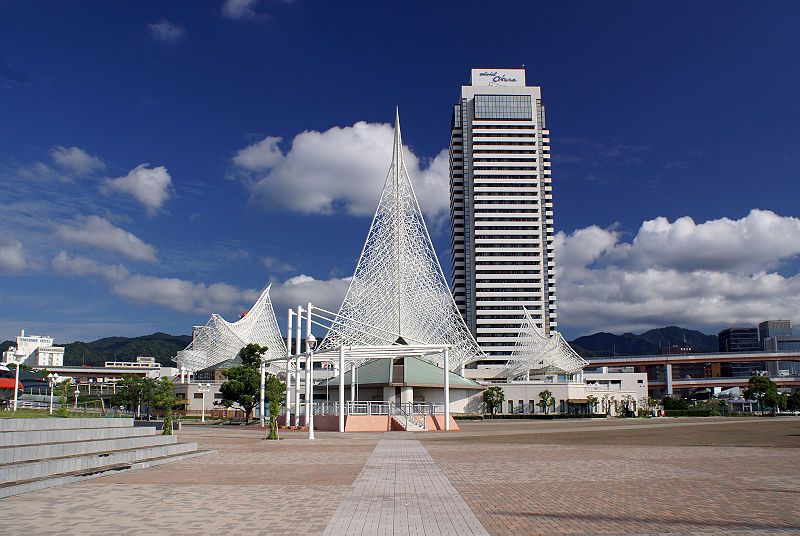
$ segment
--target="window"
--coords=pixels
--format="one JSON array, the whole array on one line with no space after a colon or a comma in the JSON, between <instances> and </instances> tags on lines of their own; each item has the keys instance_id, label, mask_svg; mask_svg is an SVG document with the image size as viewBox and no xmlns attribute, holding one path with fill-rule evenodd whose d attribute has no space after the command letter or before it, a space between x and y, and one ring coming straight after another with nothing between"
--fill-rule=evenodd
<instances>
[{"instance_id":1,"label":"window","mask_svg":"<svg viewBox=\"0 0 800 536\"><path fill-rule=\"evenodd\" d=\"M193 398L196 399L202 399L203 397L203 393L194 393Z\"/></svg>"},{"instance_id":2,"label":"window","mask_svg":"<svg viewBox=\"0 0 800 536\"><path fill-rule=\"evenodd\" d=\"M476 95L474 99L475 108L474 113L474 119L527 120L532 120L532 112L531 99L529 95Z\"/></svg>"}]
</instances>

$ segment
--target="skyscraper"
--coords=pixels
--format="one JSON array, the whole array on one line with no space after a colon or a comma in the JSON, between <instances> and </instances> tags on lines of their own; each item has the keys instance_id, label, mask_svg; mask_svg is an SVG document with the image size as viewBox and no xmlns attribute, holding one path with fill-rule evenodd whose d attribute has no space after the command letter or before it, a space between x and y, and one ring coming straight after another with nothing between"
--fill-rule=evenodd
<instances>
[{"instance_id":1,"label":"skyscraper","mask_svg":"<svg viewBox=\"0 0 800 536\"><path fill-rule=\"evenodd\" d=\"M524 69L472 69L470 85L462 86L460 99L454 106L451 125L450 156L451 235L453 296L467 325L486 354L499 364L511 354L524 314L523 305L529 310L534 320L547 334L556 327L555 268L553 249L553 213L550 162L550 144L540 86L526 86Z\"/></svg>"}]
</instances>

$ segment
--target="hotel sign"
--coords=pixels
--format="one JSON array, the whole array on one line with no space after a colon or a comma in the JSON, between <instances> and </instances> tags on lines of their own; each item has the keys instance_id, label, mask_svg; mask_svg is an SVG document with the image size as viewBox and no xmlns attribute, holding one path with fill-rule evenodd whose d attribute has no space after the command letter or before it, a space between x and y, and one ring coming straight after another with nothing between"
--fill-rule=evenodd
<instances>
[{"instance_id":1,"label":"hotel sign","mask_svg":"<svg viewBox=\"0 0 800 536\"><path fill-rule=\"evenodd\" d=\"M506 87L525 86L525 69L472 69L472 86L495 86Z\"/></svg>"}]
</instances>

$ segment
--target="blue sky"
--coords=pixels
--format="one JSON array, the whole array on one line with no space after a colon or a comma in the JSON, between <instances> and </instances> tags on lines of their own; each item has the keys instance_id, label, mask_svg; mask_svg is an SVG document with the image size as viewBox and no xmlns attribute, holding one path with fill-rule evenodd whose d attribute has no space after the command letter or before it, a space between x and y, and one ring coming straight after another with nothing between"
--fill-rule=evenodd
<instances>
[{"instance_id":1,"label":"blue sky","mask_svg":"<svg viewBox=\"0 0 800 536\"><path fill-rule=\"evenodd\" d=\"M745 324L769 317L800 320L798 173L800 154L797 4L734 2L344 2L281 1L60 3L0 0L0 322L0 340L20 329L54 335L61 341L154 332L187 333L214 311L234 319L263 285L271 281L280 320L286 305L309 298L334 307L354 267L390 158L388 125L398 104L414 182L444 268L449 273L446 158L450 110L472 67L526 67L528 83L541 84L551 132L557 240L559 325L567 336L677 324L713 332L726 324Z\"/></svg>"}]
</instances>

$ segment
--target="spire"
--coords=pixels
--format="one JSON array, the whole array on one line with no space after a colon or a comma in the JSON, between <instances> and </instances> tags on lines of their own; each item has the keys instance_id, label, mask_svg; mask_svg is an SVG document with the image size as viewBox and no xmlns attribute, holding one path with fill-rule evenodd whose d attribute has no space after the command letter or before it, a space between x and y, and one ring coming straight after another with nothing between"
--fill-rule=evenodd
<instances>
[{"instance_id":1,"label":"spire","mask_svg":"<svg viewBox=\"0 0 800 536\"><path fill-rule=\"evenodd\" d=\"M396 107L396 111L394 131L393 153L392 158L392 163L396 173L402 165L402 142L399 115L399 107Z\"/></svg>"},{"instance_id":2,"label":"spire","mask_svg":"<svg viewBox=\"0 0 800 536\"><path fill-rule=\"evenodd\" d=\"M413 344L452 344L451 365L454 369L484 356L465 324L454 302L434 249L402 157L402 141L399 123L399 111L396 112L391 163L372 223L347 294L326 338L320 346L321 350L340 346L391 345L400 340ZM441 356L432 355L423 358L440 365Z\"/></svg>"}]
</instances>

